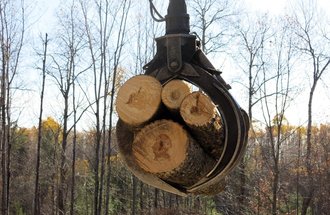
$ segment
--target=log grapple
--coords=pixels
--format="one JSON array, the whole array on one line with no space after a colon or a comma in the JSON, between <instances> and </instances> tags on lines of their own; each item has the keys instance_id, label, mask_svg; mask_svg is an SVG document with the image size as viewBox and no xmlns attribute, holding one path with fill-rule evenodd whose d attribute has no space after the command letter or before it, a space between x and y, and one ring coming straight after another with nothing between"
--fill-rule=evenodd
<instances>
[{"instance_id":1,"label":"log grapple","mask_svg":"<svg viewBox=\"0 0 330 215\"><path fill-rule=\"evenodd\" d=\"M145 74L154 77L159 80L161 84L165 84L174 79L180 79L188 82L196 86L211 98L221 116L224 127L224 139L223 152L211 170L205 176L192 186L187 187L165 181L152 174L147 173L139 168L132 156L130 144L134 137L134 133L130 133L121 139L121 131L127 129L122 121L119 120L117 126L117 134L119 150L125 163L134 175L144 182L157 188L173 193L184 196L190 194L215 194L209 191L218 186L225 183L225 178L239 163L244 154L247 142L249 126L249 119L246 113L237 103L229 92L230 86L225 82L221 76L221 72L216 69L208 59L201 49L200 44L195 35L190 34L189 17L184 0L170 0L167 17L165 17L166 25L166 35L156 39L157 47L157 53L149 63L144 66Z\"/></svg>"}]
</instances>

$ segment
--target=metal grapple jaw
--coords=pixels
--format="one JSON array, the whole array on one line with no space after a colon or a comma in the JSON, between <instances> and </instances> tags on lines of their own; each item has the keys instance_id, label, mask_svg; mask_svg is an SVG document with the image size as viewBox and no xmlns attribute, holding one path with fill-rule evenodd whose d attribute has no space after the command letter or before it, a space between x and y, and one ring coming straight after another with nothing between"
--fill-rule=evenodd
<instances>
[{"instance_id":1,"label":"metal grapple jaw","mask_svg":"<svg viewBox=\"0 0 330 215\"><path fill-rule=\"evenodd\" d=\"M216 70L200 48L196 36L189 34L189 17L186 13L186 8L184 0L180 1L176 0L171 0L166 18L166 35L156 39L157 45L157 52L153 59L144 67L146 74L154 77L164 84L174 79L179 79L184 80L192 84L201 89L204 93L208 95L216 106L221 116L224 126L225 135L223 151L216 164L208 174L192 186L188 187L184 187L176 184L174 185L163 180L151 174L146 173L140 170L131 158L124 157L124 160L134 175L144 182L160 189L180 195L195 194L204 193L200 191L213 187L220 183L224 183L226 176L238 165L240 160L244 154L247 142L249 126L249 119L245 111L241 109L229 92L230 86L222 79L220 71ZM116 127L121 130L121 125ZM122 150L130 150L128 149L119 149Z\"/></svg>"}]
</instances>

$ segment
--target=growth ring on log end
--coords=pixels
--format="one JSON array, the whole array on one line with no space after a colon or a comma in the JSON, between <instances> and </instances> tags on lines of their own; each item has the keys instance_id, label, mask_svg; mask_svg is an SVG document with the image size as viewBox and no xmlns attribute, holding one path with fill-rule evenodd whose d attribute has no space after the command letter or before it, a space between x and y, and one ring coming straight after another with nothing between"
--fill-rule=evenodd
<instances>
[{"instance_id":1,"label":"growth ring on log end","mask_svg":"<svg viewBox=\"0 0 330 215\"><path fill-rule=\"evenodd\" d=\"M135 158L140 167L146 171L151 173L170 172L176 168L184 161L189 139L187 134L185 130L178 124L171 121L165 120L161 120L144 127L141 131L137 133L132 145L132 151Z\"/></svg>"},{"instance_id":2,"label":"growth ring on log end","mask_svg":"<svg viewBox=\"0 0 330 215\"><path fill-rule=\"evenodd\" d=\"M132 153L138 165L147 172L154 174L163 179L184 186L190 186L196 183L208 173L212 169L216 162L204 152L204 151L199 145L180 124L177 123L170 120L158 120L146 126L140 131L136 135L132 145Z\"/></svg>"},{"instance_id":3,"label":"growth ring on log end","mask_svg":"<svg viewBox=\"0 0 330 215\"><path fill-rule=\"evenodd\" d=\"M161 93L162 87L159 81L155 78L150 76L144 75L139 75L131 78L122 86L118 92L116 103L116 109L119 116L126 124L133 126L139 126L147 122L153 118L156 114L158 110L161 103Z\"/></svg>"},{"instance_id":4,"label":"growth ring on log end","mask_svg":"<svg viewBox=\"0 0 330 215\"><path fill-rule=\"evenodd\" d=\"M188 84L182 80L176 79L165 84L162 90L162 94L161 96L164 104L169 110L174 111L179 109L182 101L190 92L190 88Z\"/></svg>"}]
</instances>

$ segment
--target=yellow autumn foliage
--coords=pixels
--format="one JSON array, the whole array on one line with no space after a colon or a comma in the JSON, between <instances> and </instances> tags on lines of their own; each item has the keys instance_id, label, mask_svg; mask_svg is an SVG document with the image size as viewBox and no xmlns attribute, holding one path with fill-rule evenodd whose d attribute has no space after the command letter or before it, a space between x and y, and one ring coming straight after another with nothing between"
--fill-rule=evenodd
<instances>
[{"instance_id":1,"label":"yellow autumn foliage","mask_svg":"<svg viewBox=\"0 0 330 215\"><path fill-rule=\"evenodd\" d=\"M47 119L42 121L42 125L43 129L50 130L54 132L54 133L60 131L61 129L61 125L51 117L47 117Z\"/></svg>"}]
</instances>

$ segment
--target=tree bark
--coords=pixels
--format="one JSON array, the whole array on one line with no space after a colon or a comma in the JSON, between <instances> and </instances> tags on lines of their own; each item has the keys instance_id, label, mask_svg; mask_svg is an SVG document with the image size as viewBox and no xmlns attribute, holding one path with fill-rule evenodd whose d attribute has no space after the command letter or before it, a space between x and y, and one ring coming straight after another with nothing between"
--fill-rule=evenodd
<instances>
[{"instance_id":1,"label":"tree bark","mask_svg":"<svg viewBox=\"0 0 330 215\"><path fill-rule=\"evenodd\" d=\"M143 125L148 122L156 116L161 104L161 91L162 87L159 81L153 77L145 75L138 75L140 76L135 76L127 81L119 90L116 102L116 107L118 115L121 120L127 124L132 127L138 127Z\"/></svg>"},{"instance_id":2,"label":"tree bark","mask_svg":"<svg viewBox=\"0 0 330 215\"><path fill-rule=\"evenodd\" d=\"M34 214L40 214L40 204L39 200L40 196L39 181L40 158L40 153L42 138L42 119L43 111L44 91L45 87L46 71L46 62L47 52L48 38L48 34L46 34L45 37L44 48L44 52L42 68L42 84L40 100L40 104L38 128L38 132L37 151L36 174L35 184L34 203Z\"/></svg>"},{"instance_id":3,"label":"tree bark","mask_svg":"<svg viewBox=\"0 0 330 215\"><path fill-rule=\"evenodd\" d=\"M226 181L224 180L216 184L214 184L203 189L199 189L199 190L192 193L195 195L216 195L223 191L224 191L224 190L226 186Z\"/></svg>"},{"instance_id":4,"label":"tree bark","mask_svg":"<svg viewBox=\"0 0 330 215\"><path fill-rule=\"evenodd\" d=\"M68 110L68 95L67 92L64 96L64 100L65 106L64 104L63 120L62 141L61 145L60 166L59 188L58 191L58 204L59 214L62 215L66 214L65 199L65 194L67 187L67 181L66 183L67 175L67 169L68 171L66 154L68 139L69 134L68 127L68 119L69 115Z\"/></svg>"},{"instance_id":5,"label":"tree bark","mask_svg":"<svg viewBox=\"0 0 330 215\"><path fill-rule=\"evenodd\" d=\"M2 191L1 208L2 215L6 215L8 213L7 210L7 195L6 197L7 191L6 192L7 187L6 183L7 181L7 168L6 164L7 158L6 159L7 144L6 133L7 129L6 122L6 102L5 104L6 98L6 63L4 60L2 64L1 83L1 95L0 99L1 119L1 167L1 177L2 181L1 183L2 187ZM3 56L2 59L6 59ZM4 52L3 50L3 54L4 56Z\"/></svg>"},{"instance_id":6,"label":"tree bark","mask_svg":"<svg viewBox=\"0 0 330 215\"><path fill-rule=\"evenodd\" d=\"M220 158L223 151L224 137L224 128L220 114L217 111L216 107L213 103L210 98L201 92L194 92L184 98L182 102L180 109L180 113L182 117L185 122L189 127L194 135L194 137L200 144L207 154L211 155L214 159L218 160Z\"/></svg>"},{"instance_id":7,"label":"tree bark","mask_svg":"<svg viewBox=\"0 0 330 215\"><path fill-rule=\"evenodd\" d=\"M164 180L185 186L190 186L197 182L213 168L215 164L215 160L208 156L198 144L187 132L181 125L169 120L158 120L142 129L137 134L133 142L132 147L133 155L138 165L145 171L156 175Z\"/></svg>"},{"instance_id":8,"label":"tree bark","mask_svg":"<svg viewBox=\"0 0 330 215\"><path fill-rule=\"evenodd\" d=\"M137 205L137 180L135 176L133 174L132 177L132 215L136 215L137 213L136 207Z\"/></svg>"},{"instance_id":9,"label":"tree bark","mask_svg":"<svg viewBox=\"0 0 330 215\"><path fill-rule=\"evenodd\" d=\"M72 146L73 144L72 151L72 161L71 172L72 170L71 177L71 192L70 211L70 215L74 215L75 213L75 207L74 209L75 203L75 198L76 174L76 158L77 138L77 122L78 122L77 118L77 114L76 95L76 90L75 85L76 84L73 80L72 85L72 89L73 91L72 96L73 116L73 135ZM73 70L72 76L72 80L76 79L75 78L75 70Z\"/></svg>"},{"instance_id":10,"label":"tree bark","mask_svg":"<svg viewBox=\"0 0 330 215\"><path fill-rule=\"evenodd\" d=\"M161 94L161 98L164 105L172 112L178 112L180 108L180 106L184 98L189 94L190 94L190 89L189 85L185 82L181 80L175 80L168 82L163 88Z\"/></svg>"}]
</instances>

